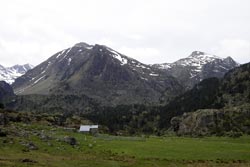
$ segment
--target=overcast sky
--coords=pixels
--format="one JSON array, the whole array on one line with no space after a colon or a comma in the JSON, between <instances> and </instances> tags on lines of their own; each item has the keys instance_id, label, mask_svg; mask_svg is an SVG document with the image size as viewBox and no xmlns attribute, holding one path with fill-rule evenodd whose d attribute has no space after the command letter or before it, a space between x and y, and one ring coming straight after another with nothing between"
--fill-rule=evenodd
<instances>
[{"instance_id":1,"label":"overcast sky","mask_svg":"<svg viewBox=\"0 0 250 167\"><path fill-rule=\"evenodd\" d=\"M203 51L209 53L222 57L230 56L240 63L250 62L250 0L1 0L0 9L0 64L6 66L17 64L32 63L30 64L37 65L59 51L69 47L79 42L85 42L91 44L101 44L106 45L126 55L134 58L144 63L155 63L172 62L189 55L195 50Z\"/></svg>"}]
</instances>

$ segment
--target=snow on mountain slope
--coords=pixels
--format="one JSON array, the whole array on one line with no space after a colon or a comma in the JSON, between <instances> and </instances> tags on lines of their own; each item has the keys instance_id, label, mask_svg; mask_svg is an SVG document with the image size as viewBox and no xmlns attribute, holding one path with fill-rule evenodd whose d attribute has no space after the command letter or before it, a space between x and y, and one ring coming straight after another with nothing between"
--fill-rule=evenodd
<instances>
[{"instance_id":1,"label":"snow on mountain slope","mask_svg":"<svg viewBox=\"0 0 250 167\"><path fill-rule=\"evenodd\" d=\"M168 69L173 67L174 66L190 66L194 67L199 70L201 70L204 65L213 61L218 60L222 60L224 59L217 56L209 54L199 51L193 51L191 55L186 58L181 59L173 63L169 63L157 64L153 65L161 69Z\"/></svg>"},{"instance_id":2,"label":"snow on mountain slope","mask_svg":"<svg viewBox=\"0 0 250 167\"><path fill-rule=\"evenodd\" d=\"M203 52L197 51L196 51L192 53L189 57L182 59L179 60L174 63L174 65L189 66L195 67L199 70L201 70L204 65L208 63L218 59L223 59L214 55L207 54Z\"/></svg>"},{"instance_id":3,"label":"snow on mountain slope","mask_svg":"<svg viewBox=\"0 0 250 167\"><path fill-rule=\"evenodd\" d=\"M155 64L151 66L153 66L159 69L161 69L165 70L171 75L179 79L180 82L185 84L187 88L192 88L193 85L197 83L204 79L212 77L219 77L217 78L223 77L224 74L231 69L236 67L240 65L236 62L230 57L225 58L221 58L217 56L209 54L199 51L194 51L191 55L185 58L179 60L173 63Z\"/></svg>"},{"instance_id":4,"label":"snow on mountain slope","mask_svg":"<svg viewBox=\"0 0 250 167\"><path fill-rule=\"evenodd\" d=\"M33 68L33 66L29 64L26 64L22 65L15 65L11 67L5 67L0 65L0 81L5 81L10 84L12 84L15 80L17 78L23 75L29 70Z\"/></svg>"},{"instance_id":5,"label":"snow on mountain slope","mask_svg":"<svg viewBox=\"0 0 250 167\"><path fill-rule=\"evenodd\" d=\"M158 102L160 97L162 96L162 92L166 92L166 96L170 98L174 97L182 92L182 87L175 78L169 75L164 71L142 63L134 59L124 55L104 45L91 45L84 43L79 43L71 47L58 52L53 55L48 59L29 71L24 75L15 80L15 81L12 85L16 94L28 95L29 94L41 94L45 95L58 94L82 94L101 102L109 105L111 100L113 104L126 104L148 102Z\"/></svg>"},{"instance_id":6,"label":"snow on mountain slope","mask_svg":"<svg viewBox=\"0 0 250 167\"><path fill-rule=\"evenodd\" d=\"M61 75L62 71L74 71L76 67L79 63L79 69L82 65L81 61L82 62L88 61L90 55L98 55L102 58L106 56L110 57L110 61L116 64L119 64L125 68L129 68L135 72L140 73L142 79L147 80L147 77L159 77L163 76L158 73L163 71L158 69L142 63L134 59L124 55L106 46L102 45L90 45L86 43L81 42L71 47L58 52L47 60L36 67L33 71L33 73L26 76L29 81L29 85L24 90L41 82L47 78L44 76L51 75L49 76L56 74L57 79L52 80L61 80ZM99 67L106 63L100 62ZM60 69L63 67L65 69ZM98 67L94 67L97 69Z\"/></svg>"}]
</instances>

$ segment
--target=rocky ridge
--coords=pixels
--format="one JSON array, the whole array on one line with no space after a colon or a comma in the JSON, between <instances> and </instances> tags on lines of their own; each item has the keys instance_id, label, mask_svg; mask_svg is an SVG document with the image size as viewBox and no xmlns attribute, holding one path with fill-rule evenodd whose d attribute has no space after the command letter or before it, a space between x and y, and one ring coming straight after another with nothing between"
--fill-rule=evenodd
<instances>
[{"instance_id":1,"label":"rocky ridge","mask_svg":"<svg viewBox=\"0 0 250 167\"><path fill-rule=\"evenodd\" d=\"M173 63L154 64L153 66L160 69L166 70L166 72L175 77L182 83L186 89L191 89L194 85L207 78L215 77L220 78L222 78L226 72L230 71L229 70L239 66L240 65L231 58L232 57L223 58L203 52L199 51L194 51L191 55L186 58L181 59Z\"/></svg>"},{"instance_id":2,"label":"rocky ridge","mask_svg":"<svg viewBox=\"0 0 250 167\"><path fill-rule=\"evenodd\" d=\"M72 94L77 95L82 94L106 104L111 103L115 105L117 104L144 103L153 103L158 102L163 92L166 92L167 98L171 98L181 93L182 91L182 87L175 78L164 72L166 71L142 63L132 58L126 56L104 45L89 45L85 43L78 43L70 48L60 51L16 80L12 85L16 93L20 95L41 94L45 95L58 94Z\"/></svg>"}]
</instances>

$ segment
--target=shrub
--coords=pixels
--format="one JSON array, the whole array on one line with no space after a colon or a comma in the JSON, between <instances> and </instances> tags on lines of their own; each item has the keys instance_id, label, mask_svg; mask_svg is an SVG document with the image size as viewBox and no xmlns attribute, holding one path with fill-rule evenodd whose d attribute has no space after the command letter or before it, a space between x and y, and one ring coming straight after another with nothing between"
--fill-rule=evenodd
<instances>
[{"instance_id":1,"label":"shrub","mask_svg":"<svg viewBox=\"0 0 250 167\"><path fill-rule=\"evenodd\" d=\"M4 104L0 103L0 109L4 109Z\"/></svg>"},{"instance_id":2,"label":"shrub","mask_svg":"<svg viewBox=\"0 0 250 167\"><path fill-rule=\"evenodd\" d=\"M231 131L227 133L227 136L234 138L238 138L242 136L244 134L241 132L237 132Z\"/></svg>"}]
</instances>

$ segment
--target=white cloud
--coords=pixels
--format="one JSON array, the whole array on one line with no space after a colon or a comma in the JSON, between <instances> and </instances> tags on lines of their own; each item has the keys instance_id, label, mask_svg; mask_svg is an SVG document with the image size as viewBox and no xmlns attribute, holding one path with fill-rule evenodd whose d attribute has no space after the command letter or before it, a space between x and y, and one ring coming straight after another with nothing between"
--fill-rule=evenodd
<instances>
[{"instance_id":1,"label":"white cloud","mask_svg":"<svg viewBox=\"0 0 250 167\"><path fill-rule=\"evenodd\" d=\"M97 44L108 46L110 47L115 45L113 41L112 40L112 39L107 38L103 38L101 39L96 41L96 45Z\"/></svg>"},{"instance_id":2,"label":"white cloud","mask_svg":"<svg viewBox=\"0 0 250 167\"><path fill-rule=\"evenodd\" d=\"M123 46L125 47L120 48L119 51L124 54L128 56L132 57L144 63L150 64L155 63L156 63L159 58L160 54L160 53L157 49L153 48L130 48Z\"/></svg>"},{"instance_id":3,"label":"white cloud","mask_svg":"<svg viewBox=\"0 0 250 167\"><path fill-rule=\"evenodd\" d=\"M217 47L213 49L213 52L224 57L229 56L233 57L235 59L240 63L244 63L250 61L250 41L238 39L226 39L221 41L220 41L218 46Z\"/></svg>"}]
</instances>

